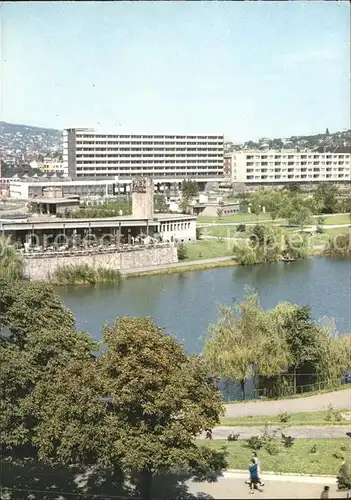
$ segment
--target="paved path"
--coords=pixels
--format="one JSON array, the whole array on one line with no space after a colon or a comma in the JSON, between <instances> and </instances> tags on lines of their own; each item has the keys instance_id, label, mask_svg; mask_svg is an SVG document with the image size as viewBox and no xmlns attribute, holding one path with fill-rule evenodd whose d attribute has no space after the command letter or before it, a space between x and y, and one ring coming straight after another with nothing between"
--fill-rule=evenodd
<instances>
[{"instance_id":1,"label":"paved path","mask_svg":"<svg viewBox=\"0 0 351 500\"><path fill-rule=\"evenodd\" d=\"M198 493L206 493L212 496L206 497L208 498L228 500L233 499L247 499L251 498L270 499L308 499L319 498L324 486L328 485L330 488L330 498L341 498L346 499L346 492L337 492L336 482L334 478L328 477L317 477L282 475L272 475L262 476L265 482L265 486L262 493L256 492L252 495L249 494L249 487L244 483L247 479L247 474L244 471L240 472L227 472L217 481L213 483L202 483L188 482L188 488L190 493L201 496Z\"/></svg>"},{"instance_id":2,"label":"paved path","mask_svg":"<svg viewBox=\"0 0 351 500\"><path fill-rule=\"evenodd\" d=\"M255 415L276 415L282 412L294 413L303 412L310 412L327 410L329 405L332 405L334 409L351 409L351 388L343 390L306 397L273 401L253 401L241 403L226 404L226 416L234 418L245 417Z\"/></svg>"},{"instance_id":3,"label":"paved path","mask_svg":"<svg viewBox=\"0 0 351 500\"><path fill-rule=\"evenodd\" d=\"M297 439L317 439L340 438L347 438L347 432L350 432L351 428L351 422L350 425L316 426L291 426L282 424L279 426L275 425L270 427L270 431L279 430L279 428L286 427L285 433ZM259 426L221 426L213 428L212 439L219 440L227 439L229 434L239 434L239 440L244 440L248 439L252 436L262 434L265 425Z\"/></svg>"},{"instance_id":4,"label":"paved path","mask_svg":"<svg viewBox=\"0 0 351 500\"><path fill-rule=\"evenodd\" d=\"M145 272L157 271L170 269L175 268L191 266L203 265L224 262L229 261L233 258L229 256L221 256L223 257L218 257L207 259L188 261L188 260L166 265L162 265L150 266L139 268L126 269L122 271L123 275L128 275L137 274Z\"/></svg>"}]
</instances>

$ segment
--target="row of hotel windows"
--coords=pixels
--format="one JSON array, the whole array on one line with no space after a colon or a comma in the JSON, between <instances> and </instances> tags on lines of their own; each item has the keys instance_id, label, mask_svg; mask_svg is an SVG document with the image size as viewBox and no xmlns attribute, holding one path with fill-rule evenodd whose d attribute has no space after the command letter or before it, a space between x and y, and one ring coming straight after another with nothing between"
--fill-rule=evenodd
<instances>
[{"instance_id":1,"label":"row of hotel windows","mask_svg":"<svg viewBox=\"0 0 351 500\"><path fill-rule=\"evenodd\" d=\"M116 145L116 142L110 141L83 141L77 140L75 144L85 145L90 144L90 145L94 144L100 146L106 147L106 145ZM153 143L156 145L165 145L169 146L174 145L205 145L201 142L175 142L173 141L169 143L161 142ZM137 141L133 142L123 141L119 141L118 144L129 145L129 146L140 145L147 145L151 146L149 142L145 142ZM223 148L223 143L216 141L206 141L206 145L218 146Z\"/></svg>"},{"instance_id":2,"label":"row of hotel windows","mask_svg":"<svg viewBox=\"0 0 351 500\"><path fill-rule=\"evenodd\" d=\"M283 178L292 179L307 179L305 178L315 179L319 178L324 177L319 174L303 174L299 175L282 175L266 176L268 175L256 176L248 175L247 178L248 180L257 179L285 179ZM345 174L338 174L337 176L333 174L326 174L325 176L326 178L330 178L334 177L341 178L347 177L347 175Z\"/></svg>"},{"instance_id":3,"label":"row of hotel windows","mask_svg":"<svg viewBox=\"0 0 351 500\"><path fill-rule=\"evenodd\" d=\"M115 139L157 139L200 139L204 140L205 139L209 139L213 140L215 139L224 141L223 136L191 136L189 135L185 136L175 135L177 136L167 135L118 135L120 134L114 135L108 135L88 134L77 131L76 132L77 137L86 139L87 138L99 138L104 139L108 138Z\"/></svg>"},{"instance_id":4,"label":"row of hotel windows","mask_svg":"<svg viewBox=\"0 0 351 500\"><path fill-rule=\"evenodd\" d=\"M190 229L190 222L184 222L180 223L169 223L161 224L161 232L166 232L173 231Z\"/></svg>"},{"instance_id":5,"label":"row of hotel windows","mask_svg":"<svg viewBox=\"0 0 351 500\"><path fill-rule=\"evenodd\" d=\"M76 158L81 158L85 157L90 158L94 157L105 158L109 158L113 157L120 158L150 158L154 157L159 158L170 157L168 158L187 157L191 157L189 158L195 157L206 158L210 157L215 158L222 158L222 154L212 154L208 153L200 154L186 154L182 153L176 154L178 153L164 154L144 154L146 153L138 154L140 153L134 154L119 154L113 153L109 154L104 152L104 154L80 153L76 154Z\"/></svg>"},{"instance_id":6,"label":"row of hotel windows","mask_svg":"<svg viewBox=\"0 0 351 500\"><path fill-rule=\"evenodd\" d=\"M307 161L295 162L282 162L278 161L274 162L247 162L246 165L249 166L254 166L280 165L286 165L291 166L296 165L294 166L305 165L341 165L348 164L351 162L348 160L344 161L338 160L340 161L332 161L334 162L330 161L313 161L305 162Z\"/></svg>"},{"instance_id":7,"label":"row of hotel windows","mask_svg":"<svg viewBox=\"0 0 351 500\"><path fill-rule=\"evenodd\" d=\"M166 178L180 177L181 179L185 177L193 177L197 178L206 177L214 177L218 178L219 172L211 171L202 172L191 171L181 172L172 172L171 174L167 172L156 172L157 177L168 177ZM110 173L105 171L106 170L101 171L96 169L90 169L89 171L79 172L77 170L77 177L83 178L98 177L104 176L114 178L115 176L115 172ZM155 172L149 172L146 168L145 170L139 171L129 172L128 176L131 175L136 175L148 173L152 174Z\"/></svg>"},{"instance_id":8,"label":"row of hotel windows","mask_svg":"<svg viewBox=\"0 0 351 500\"><path fill-rule=\"evenodd\" d=\"M207 172L209 171L218 174L222 173L222 169L209 168L205 168L194 166L190 166L185 169L181 168L176 169L172 167L165 167L162 169L155 169L152 167L142 167L136 168L124 167L120 167L117 169L114 167L106 167L102 166L96 167L90 166L86 168L85 167L77 166L77 172L84 172L88 170L91 171L107 171L118 172L122 171L127 172L148 171L157 173L166 170L173 172L188 172L190 168L195 171L202 171Z\"/></svg>"},{"instance_id":9,"label":"row of hotel windows","mask_svg":"<svg viewBox=\"0 0 351 500\"><path fill-rule=\"evenodd\" d=\"M321 154L311 155L307 154L295 155L279 155L281 154L273 155L247 155L246 158L248 160L255 159L259 160L266 159L281 159L279 158L288 159L297 159L301 158L306 159L304 158L311 159L326 158L328 159L339 158L341 159L347 156L351 156L347 153L343 153L345 154Z\"/></svg>"},{"instance_id":10,"label":"row of hotel windows","mask_svg":"<svg viewBox=\"0 0 351 500\"><path fill-rule=\"evenodd\" d=\"M221 147L217 147L213 146L209 147L199 147L193 146L181 147L173 146L168 148L166 147L138 147L134 148L126 147L121 147L117 146L113 147L101 147L101 145L96 145L95 147L87 146L87 144L82 144L76 146L76 151L84 152L89 151L99 151L103 152L110 151L129 151L133 153L137 151L163 151L167 152L174 151L213 151L220 152L223 156L223 151ZM64 149L68 150L67 149L64 145Z\"/></svg>"},{"instance_id":11,"label":"row of hotel windows","mask_svg":"<svg viewBox=\"0 0 351 500\"><path fill-rule=\"evenodd\" d=\"M107 160L82 160L78 159L76 163L81 165L96 164L114 164L118 165L131 164L173 164L185 164L189 165L198 163L202 164L207 163L213 164L215 166L221 165L221 161L219 163L214 160L205 160L207 159L199 160Z\"/></svg>"},{"instance_id":12,"label":"row of hotel windows","mask_svg":"<svg viewBox=\"0 0 351 500\"><path fill-rule=\"evenodd\" d=\"M300 172L298 171L305 172L316 172L325 171L329 172L336 171L341 172L349 169L344 169L343 167L325 168L322 169L318 167L314 167L312 170L312 168L306 169L308 168L293 168L283 169L279 168L271 169L255 169L255 173L256 172L260 172L264 173L269 172L287 172ZM246 169L247 173L253 173L254 169Z\"/></svg>"}]
</instances>

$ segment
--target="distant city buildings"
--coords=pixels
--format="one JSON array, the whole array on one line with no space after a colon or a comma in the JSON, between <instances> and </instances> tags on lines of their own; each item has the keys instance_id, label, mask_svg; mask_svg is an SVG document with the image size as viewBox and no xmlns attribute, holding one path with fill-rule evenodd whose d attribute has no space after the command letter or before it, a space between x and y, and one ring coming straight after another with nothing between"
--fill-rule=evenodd
<instances>
[{"instance_id":1,"label":"distant city buildings","mask_svg":"<svg viewBox=\"0 0 351 500\"><path fill-rule=\"evenodd\" d=\"M66 175L67 173L63 167L63 162L55 158L50 157L46 157L41 161L34 160L29 164L31 168L40 170L46 174L53 174L53 173L57 174Z\"/></svg>"},{"instance_id":2,"label":"distant city buildings","mask_svg":"<svg viewBox=\"0 0 351 500\"><path fill-rule=\"evenodd\" d=\"M211 181L218 181L223 174L224 135L183 135L123 134L103 133L90 129L68 129L63 131L63 166L71 179L96 178L116 178L120 176L131 178L137 176L150 176L154 178L171 178L180 180L187 179Z\"/></svg>"},{"instance_id":3,"label":"distant city buildings","mask_svg":"<svg viewBox=\"0 0 351 500\"><path fill-rule=\"evenodd\" d=\"M337 153L327 152L322 153L314 151L297 152L293 150L267 151L252 150L252 151L225 153L223 170L225 179L229 182L234 183L238 183L262 185L278 185L290 183L312 183L325 182L350 183L351 179L351 166L350 162L351 158L350 152Z\"/></svg>"},{"instance_id":4,"label":"distant city buildings","mask_svg":"<svg viewBox=\"0 0 351 500\"><path fill-rule=\"evenodd\" d=\"M54 158L58 158L62 152L62 132L58 130L41 128L14 124L4 122L0 122L0 157L3 162L10 166L14 166L24 164L28 164L33 161L42 161L43 156Z\"/></svg>"}]
</instances>

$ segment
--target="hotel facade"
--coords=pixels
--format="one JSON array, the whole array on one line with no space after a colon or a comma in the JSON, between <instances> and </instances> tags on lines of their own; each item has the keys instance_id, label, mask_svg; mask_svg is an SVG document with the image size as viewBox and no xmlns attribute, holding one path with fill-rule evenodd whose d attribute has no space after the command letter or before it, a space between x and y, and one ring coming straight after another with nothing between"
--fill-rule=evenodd
<instances>
[{"instance_id":1,"label":"hotel facade","mask_svg":"<svg viewBox=\"0 0 351 500\"><path fill-rule=\"evenodd\" d=\"M262 185L296 183L306 183L331 182L343 184L348 184L351 180L351 153L319 153L314 151L302 152L298 152L290 150L284 150L282 151L258 151L236 152L225 154L223 167L224 171L224 177L229 181L233 183L240 183Z\"/></svg>"},{"instance_id":2,"label":"hotel facade","mask_svg":"<svg viewBox=\"0 0 351 500\"><path fill-rule=\"evenodd\" d=\"M63 168L71 179L115 179L119 177L129 178L139 176L149 176L160 179L167 178L177 179L181 181L185 179L209 182L215 182L223 178L224 135L147 135L102 133L91 129L64 129L63 136Z\"/></svg>"}]
</instances>

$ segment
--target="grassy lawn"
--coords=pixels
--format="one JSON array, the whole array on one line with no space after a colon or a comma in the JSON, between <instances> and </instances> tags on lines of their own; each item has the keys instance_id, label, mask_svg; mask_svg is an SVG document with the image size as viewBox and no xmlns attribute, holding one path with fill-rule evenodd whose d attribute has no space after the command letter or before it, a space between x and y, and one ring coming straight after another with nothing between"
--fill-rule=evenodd
<instances>
[{"instance_id":1,"label":"grassy lawn","mask_svg":"<svg viewBox=\"0 0 351 500\"><path fill-rule=\"evenodd\" d=\"M351 232L351 227L350 227L344 226L346 227L335 228L325 229L323 233L315 233L312 237L311 241L313 245L323 244L328 242L330 236L336 236L339 234L346 234L350 232Z\"/></svg>"},{"instance_id":2,"label":"grassy lawn","mask_svg":"<svg viewBox=\"0 0 351 500\"><path fill-rule=\"evenodd\" d=\"M334 419L326 421L327 411L316 411L318 412L302 413L294 413L289 415L289 419L284 425L298 426L311 425L315 426L338 425L351 426L351 421L343 419L340 422ZM223 418L221 421L221 425L228 426L265 426L266 424L275 425L282 425L278 415L256 415L254 416L239 418ZM340 413L349 413L349 409L344 411Z\"/></svg>"},{"instance_id":3,"label":"grassy lawn","mask_svg":"<svg viewBox=\"0 0 351 500\"><path fill-rule=\"evenodd\" d=\"M349 214L341 214L343 215L329 216L328 216L325 218L324 225L331 225L346 224L350 224L351 222Z\"/></svg>"},{"instance_id":4,"label":"grassy lawn","mask_svg":"<svg viewBox=\"0 0 351 500\"><path fill-rule=\"evenodd\" d=\"M224 256L229 256L230 258L233 254L233 242L228 241L208 240L201 240L194 243L187 244L186 247L188 252L188 256L187 260L192 260L207 259Z\"/></svg>"},{"instance_id":5,"label":"grassy lawn","mask_svg":"<svg viewBox=\"0 0 351 500\"><path fill-rule=\"evenodd\" d=\"M197 220L198 223L216 223L221 224L230 223L251 222L255 223L258 222L258 217L252 214L244 213L242 214L236 214L219 217L201 216L198 217ZM259 220L260 222L266 220L270 220L271 218L270 213L260 214Z\"/></svg>"},{"instance_id":6,"label":"grassy lawn","mask_svg":"<svg viewBox=\"0 0 351 500\"><path fill-rule=\"evenodd\" d=\"M351 230L351 226L345 226L343 227L326 229L325 232L327 234L346 234L350 232Z\"/></svg>"},{"instance_id":7,"label":"grassy lawn","mask_svg":"<svg viewBox=\"0 0 351 500\"><path fill-rule=\"evenodd\" d=\"M201 230L203 237L206 237L207 235L212 236L228 238L247 238L248 234L244 232L238 232L236 226L224 225L220 225L216 226L202 227Z\"/></svg>"},{"instance_id":8,"label":"grassy lawn","mask_svg":"<svg viewBox=\"0 0 351 500\"><path fill-rule=\"evenodd\" d=\"M258 451L262 469L262 477L264 478L264 471L271 471L285 473L291 473L331 475L337 475L341 462L340 456L350 457L351 450L349 438L341 439L326 439L322 440L310 439L296 439L291 448L284 448L283 444L280 444L279 453L275 455L270 455L264 448ZM218 450L225 446L228 453L228 468L233 469L248 469L248 465L251 458L252 451L247 445L245 441L230 442L219 440L205 441L198 441L201 443ZM333 455L336 454L337 458Z\"/></svg>"}]
</instances>

